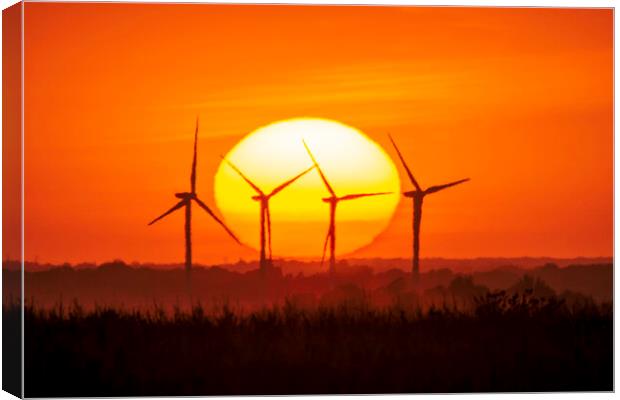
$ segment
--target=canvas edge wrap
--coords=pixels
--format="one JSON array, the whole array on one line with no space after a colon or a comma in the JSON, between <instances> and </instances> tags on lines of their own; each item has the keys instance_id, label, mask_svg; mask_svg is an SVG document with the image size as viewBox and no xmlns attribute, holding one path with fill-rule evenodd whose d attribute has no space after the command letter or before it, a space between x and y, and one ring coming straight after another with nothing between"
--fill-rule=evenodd
<instances>
[{"instance_id":1,"label":"canvas edge wrap","mask_svg":"<svg viewBox=\"0 0 620 400\"><path fill-rule=\"evenodd\" d=\"M3 82L2 105L2 213L3 285L2 364L2 390L18 397L23 397L23 367L22 363L23 349L23 205L23 94L22 90L23 42L23 3L21 2L2 10L2 78Z\"/></svg>"}]
</instances>

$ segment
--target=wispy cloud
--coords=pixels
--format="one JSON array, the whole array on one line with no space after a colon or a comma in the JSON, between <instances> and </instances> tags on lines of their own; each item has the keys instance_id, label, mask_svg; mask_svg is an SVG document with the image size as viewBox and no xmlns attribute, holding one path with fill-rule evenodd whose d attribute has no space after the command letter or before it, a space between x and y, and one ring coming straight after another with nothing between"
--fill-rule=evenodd
<instances>
[{"instance_id":1,"label":"wispy cloud","mask_svg":"<svg viewBox=\"0 0 620 400\"><path fill-rule=\"evenodd\" d=\"M212 93L199 103L187 104L183 107L212 110L219 113L258 111L258 110L319 109L329 109L335 107L357 107L365 105L375 107L376 112L366 116L369 123L398 122L399 119L412 117L403 114L401 110L390 112L390 108L399 109L402 105L438 101L462 82L466 72L451 73L441 72L434 72L430 66L417 63L388 63L384 62L361 65L351 65L300 71L275 79L266 79L264 83Z\"/></svg>"}]
</instances>

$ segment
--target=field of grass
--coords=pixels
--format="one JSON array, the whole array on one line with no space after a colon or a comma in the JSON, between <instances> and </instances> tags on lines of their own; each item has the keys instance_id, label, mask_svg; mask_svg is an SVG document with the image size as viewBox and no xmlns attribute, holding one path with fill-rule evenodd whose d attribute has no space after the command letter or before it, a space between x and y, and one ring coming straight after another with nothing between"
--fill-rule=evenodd
<instances>
[{"instance_id":1,"label":"field of grass","mask_svg":"<svg viewBox=\"0 0 620 400\"><path fill-rule=\"evenodd\" d=\"M107 308L85 311L77 305L44 309L27 306L25 314L25 395L34 397L55 396L207 395L256 394L386 393L520 391L613 391L613 325L611 305L590 302L568 305L555 297L541 299L528 294L509 296L502 292L494 292L478 298L469 310L456 310L446 307L421 310L401 305L376 308L365 302L344 303L327 307L299 308L290 303L245 313L226 306L210 309L197 306L190 311L165 312L161 309L135 311ZM17 317L19 307L5 309L5 318Z\"/></svg>"}]
</instances>

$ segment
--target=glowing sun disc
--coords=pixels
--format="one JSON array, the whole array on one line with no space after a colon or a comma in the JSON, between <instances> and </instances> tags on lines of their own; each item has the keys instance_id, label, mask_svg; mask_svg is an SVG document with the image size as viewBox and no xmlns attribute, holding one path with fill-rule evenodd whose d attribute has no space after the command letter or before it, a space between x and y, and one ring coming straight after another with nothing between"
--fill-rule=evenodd
<instances>
[{"instance_id":1,"label":"glowing sun disc","mask_svg":"<svg viewBox=\"0 0 620 400\"><path fill-rule=\"evenodd\" d=\"M400 198L400 182L396 168L391 159L379 145L357 129L332 120L313 118L297 118L275 122L259 128L243 138L225 156L264 192L268 193L279 185L310 167L312 163L302 144L302 138L308 144L337 195L374 192L394 192L389 195L363 198L339 203L336 218L336 250L338 254L348 253L371 242L388 225ZM329 219L329 207L321 199L329 195L316 170L312 170L271 199L272 240L274 256L321 256ZM215 200L226 221L238 235L243 242L258 249L259 243L259 204L251 199L256 193L230 166L221 162L215 176Z\"/></svg>"}]
</instances>

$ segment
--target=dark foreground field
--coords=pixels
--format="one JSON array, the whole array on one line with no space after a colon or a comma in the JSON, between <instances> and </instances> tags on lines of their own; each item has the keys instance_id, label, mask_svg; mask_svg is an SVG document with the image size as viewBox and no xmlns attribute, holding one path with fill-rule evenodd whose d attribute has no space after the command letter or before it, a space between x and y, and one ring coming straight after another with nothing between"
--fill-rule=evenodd
<instances>
[{"instance_id":1,"label":"dark foreground field","mask_svg":"<svg viewBox=\"0 0 620 400\"><path fill-rule=\"evenodd\" d=\"M85 312L76 307L46 310L27 307L25 317L25 396L80 396L367 393L525 391L613 391L612 307L589 302L569 306L556 298L542 300L525 295L511 296L493 292L477 300L469 311L454 311L447 308L432 308L423 312L397 306L375 309L362 302L337 306L300 309L289 304L246 314L236 312L224 306L217 310L207 310L197 307L192 312L167 314L160 310L135 312L106 309ZM17 315L19 308L5 310L5 318Z\"/></svg>"}]
</instances>

